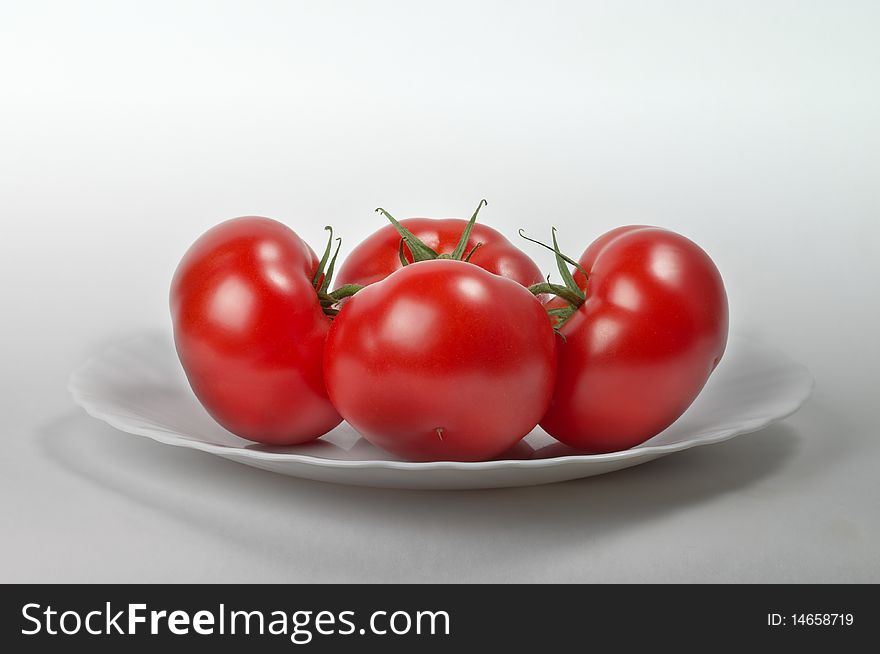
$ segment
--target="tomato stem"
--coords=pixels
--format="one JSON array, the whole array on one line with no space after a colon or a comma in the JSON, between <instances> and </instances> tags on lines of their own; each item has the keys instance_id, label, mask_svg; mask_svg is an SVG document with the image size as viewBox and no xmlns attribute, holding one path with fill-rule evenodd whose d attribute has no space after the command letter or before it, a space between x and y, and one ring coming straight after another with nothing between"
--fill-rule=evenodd
<instances>
[{"instance_id":1,"label":"tomato stem","mask_svg":"<svg viewBox=\"0 0 880 654\"><path fill-rule=\"evenodd\" d=\"M399 259L403 267L406 267L409 263L405 256L404 251L404 240L402 237L399 243L398 253Z\"/></svg>"},{"instance_id":2,"label":"tomato stem","mask_svg":"<svg viewBox=\"0 0 880 654\"><path fill-rule=\"evenodd\" d=\"M439 255L411 232L383 208L379 207L375 211L383 214L392 224L406 243L413 257L414 262L437 259Z\"/></svg>"},{"instance_id":3,"label":"tomato stem","mask_svg":"<svg viewBox=\"0 0 880 654\"><path fill-rule=\"evenodd\" d=\"M557 319L553 328L564 337L559 331L563 325L567 322L586 301L585 291L577 284L567 264L575 266L584 276L585 280L589 278L587 270L578 262L561 252L556 235L556 227L551 227L552 246L546 244L526 236L524 230L520 229L519 234L522 238L554 252L558 271L564 282L564 286L551 283L549 274L546 282L534 285L528 288L535 296L547 293L557 296L568 303L568 307L558 307L546 309L548 314Z\"/></svg>"},{"instance_id":4,"label":"tomato stem","mask_svg":"<svg viewBox=\"0 0 880 654\"><path fill-rule=\"evenodd\" d=\"M472 216L466 226L455 249L450 256L451 259L462 260L466 248L478 215L481 208L489 203L483 198L479 203Z\"/></svg>"},{"instance_id":5,"label":"tomato stem","mask_svg":"<svg viewBox=\"0 0 880 654\"><path fill-rule=\"evenodd\" d=\"M345 298L352 296L365 287L357 284L347 284L326 295L336 303Z\"/></svg>"},{"instance_id":6,"label":"tomato stem","mask_svg":"<svg viewBox=\"0 0 880 654\"><path fill-rule=\"evenodd\" d=\"M581 292L582 292L573 279L569 270L565 267L564 263L568 263L574 266L588 279L590 274L575 260L560 251L556 237L556 227L551 227L552 232L553 246L548 245L540 241L526 236L523 229L518 230L519 235L526 240L554 252L560 274L568 287Z\"/></svg>"},{"instance_id":7,"label":"tomato stem","mask_svg":"<svg viewBox=\"0 0 880 654\"><path fill-rule=\"evenodd\" d=\"M315 271L312 281L312 285L316 290L319 288L319 284L329 257L333 239L333 231L332 227L328 225L323 228L329 232L329 235L326 247Z\"/></svg>"},{"instance_id":8,"label":"tomato stem","mask_svg":"<svg viewBox=\"0 0 880 654\"><path fill-rule=\"evenodd\" d=\"M384 215L392 224L401 238L398 250L398 255L402 266L407 266L410 262L406 259L404 245L408 248L414 263L427 260L444 259L464 261L468 261L475 250L483 244L479 242L465 259L465 252L469 243L476 220L481 208L487 205L487 201L483 199L479 203L467 224L463 230L455 249L450 253L438 253L426 244L383 208L379 207L375 211Z\"/></svg>"},{"instance_id":9,"label":"tomato stem","mask_svg":"<svg viewBox=\"0 0 880 654\"><path fill-rule=\"evenodd\" d=\"M325 293L329 287L334 272L335 266L341 246L342 238L337 238L337 246L332 259L331 259L322 283L319 289L318 288L319 293Z\"/></svg>"},{"instance_id":10,"label":"tomato stem","mask_svg":"<svg viewBox=\"0 0 880 654\"><path fill-rule=\"evenodd\" d=\"M336 305L343 299L351 296L361 290L362 286L355 284L349 284L341 287L332 292L328 292L331 283L341 246L342 238L336 237L336 248L331 258L332 245L334 240L332 226L326 226L325 230L329 231L328 241L322 256L319 261L312 279L312 284L315 289L320 306L326 315L332 319L339 311Z\"/></svg>"},{"instance_id":11,"label":"tomato stem","mask_svg":"<svg viewBox=\"0 0 880 654\"><path fill-rule=\"evenodd\" d=\"M463 261L468 262L470 262L470 260L473 255L483 244L482 242L479 242L475 244L475 245L463 260Z\"/></svg>"},{"instance_id":12,"label":"tomato stem","mask_svg":"<svg viewBox=\"0 0 880 654\"><path fill-rule=\"evenodd\" d=\"M537 295L548 293L559 297L563 299L576 309L582 305L585 301L584 296L580 293L574 291L566 286L546 282L542 282L528 287L528 289L532 294Z\"/></svg>"}]
</instances>

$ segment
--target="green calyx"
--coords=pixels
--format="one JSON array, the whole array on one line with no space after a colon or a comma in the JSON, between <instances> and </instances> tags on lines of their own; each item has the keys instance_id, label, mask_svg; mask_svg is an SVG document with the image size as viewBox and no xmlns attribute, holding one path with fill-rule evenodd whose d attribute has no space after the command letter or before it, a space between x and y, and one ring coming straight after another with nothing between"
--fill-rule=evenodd
<instances>
[{"instance_id":1,"label":"green calyx","mask_svg":"<svg viewBox=\"0 0 880 654\"><path fill-rule=\"evenodd\" d=\"M336 306L342 299L352 296L364 287L356 284L349 284L341 287L332 292L328 291L334 272L336 263L341 245L342 238L336 238L337 245L331 259L330 254L333 242L333 230L331 226L326 226L325 230L329 231L328 241L313 277L312 284L316 291L320 305L325 314L331 318L338 314L339 310Z\"/></svg>"},{"instance_id":2,"label":"green calyx","mask_svg":"<svg viewBox=\"0 0 880 654\"><path fill-rule=\"evenodd\" d=\"M552 246L546 244L526 236L521 228L518 233L524 239L554 252L558 270L565 285L554 284L549 281L549 275L546 282L538 283L528 288L535 295L550 294L558 297L567 302L569 306L548 309L548 314L558 319L553 327L558 331L584 303L586 299L585 292L576 283L568 265L572 265L584 275L585 279L589 278L588 272L575 260L561 252L556 235L556 228L552 226Z\"/></svg>"},{"instance_id":3,"label":"green calyx","mask_svg":"<svg viewBox=\"0 0 880 654\"><path fill-rule=\"evenodd\" d=\"M404 243L410 251L414 263L429 260L445 259L450 260L469 261L477 249L482 246L482 242L478 242L466 255L465 252L480 209L488 204L486 200L482 199L464 229L457 245L452 253L438 253L423 242L383 208L377 208L376 212L383 214L391 223L401 237L398 251L398 255L402 265L407 266L410 262L405 258Z\"/></svg>"}]
</instances>

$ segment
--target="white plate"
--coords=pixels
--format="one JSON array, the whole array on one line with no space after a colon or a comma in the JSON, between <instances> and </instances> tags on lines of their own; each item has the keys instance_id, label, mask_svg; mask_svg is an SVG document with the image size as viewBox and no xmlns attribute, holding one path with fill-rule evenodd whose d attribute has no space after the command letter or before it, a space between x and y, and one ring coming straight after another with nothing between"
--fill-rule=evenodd
<instances>
[{"instance_id":1,"label":"white plate","mask_svg":"<svg viewBox=\"0 0 880 654\"><path fill-rule=\"evenodd\" d=\"M200 450L252 466L287 475L335 483L392 488L453 489L529 486L597 475L640 464L694 446L717 443L759 429L796 411L809 397L814 382L807 369L768 347L743 338L732 339L725 357L692 407L671 427L644 444L630 450L602 455L579 455L561 445L540 429L535 430L503 459L476 463L446 462L416 463L401 461L364 441L345 423L312 444L289 447L262 446L236 437L213 421L190 390L169 337L162 335L148 335L108 350L85 363L70 376L69 388L76 402L90 414L125 432L148 437L163 443Z\"/></svg>"}]
</instances>

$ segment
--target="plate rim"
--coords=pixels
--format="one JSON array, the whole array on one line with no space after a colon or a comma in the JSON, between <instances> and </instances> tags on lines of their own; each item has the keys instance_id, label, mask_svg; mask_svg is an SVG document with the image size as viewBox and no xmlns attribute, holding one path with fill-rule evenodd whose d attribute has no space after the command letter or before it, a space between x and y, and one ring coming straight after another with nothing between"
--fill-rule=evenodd
<instances>
[{"instance_id":1,"label":"plate rim","mask_svg":"<svg viewBox=\"0 0 880 654\"><path fill-rule=\"evenodd\" d=\"M815 378L806 366L792 359L778 348L762 343L762 347L771 348L792 366L800 369L806 384L788 412L755 421L746 427L725 430L711 437L694 438L663 445L641 445L625 450L601 454L571 454L540 459L499 459L475 462L447 461L416 462L375 459L350 460L340 459L327 459L307 454L268 452L187 439L178 434L159 427L146 428L125 424L113 414L96 406L81 386L80 378L102 358L114 351L122 350L136 343L156 338L158 334L139 336L108 347L89 357L69 374L67 388L76 403L90 416L106 423L119 431L147 438L163 444L197 450L216 455L241 459L249 458L275 462L298 463L307 466L327 468L417 470L464 470L471 471L513 468L541 468L582 463L619 461L649 455L661 456L705 445L716 444L738 436L756 432L797 412L812 396L816 383ZM754 340L737 334L741 340Z\"/></svg>"}]
</instances>

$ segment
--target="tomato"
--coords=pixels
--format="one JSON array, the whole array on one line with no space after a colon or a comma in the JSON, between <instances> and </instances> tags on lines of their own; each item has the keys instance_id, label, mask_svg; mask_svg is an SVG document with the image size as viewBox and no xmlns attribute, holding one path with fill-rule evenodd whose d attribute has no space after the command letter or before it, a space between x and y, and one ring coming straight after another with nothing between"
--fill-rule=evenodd
<instances>
[{"instance_id":1,"label":"tomato","mask_svg":"<svg viewBox=\"0 0 880 654\"><path fill-rule=\"evenodd\" d=\"M237 436L267 444L284 445L301 443L323 435L342 420L328 398L323 379L322 362L324 343L331 322L318 296L325 279L323 268L330 247L321 262L311 248L285 225L264 217L241 217L223 222L202 235L187 251L173 277L170 299L176 349L188 380L197 398L217 422Z\"/></svg>"},{"instance_id":2,"label":"tomato","mask_svg":"<svg viewBox=\"0 0 880 654\"><path fill-rule=\"evenodd\" d=\"M574 448L593 454L628 449L649 439L673 423L696 398L725 351L728 333L728 305L722 278L709 256L692 241L671 231L647 226L626 226L607 233L590 245L577 262L580 267L568 280L568 291L583 292L559 324L558 371L553 400L540 425L552 436ZM559 312L558 299L549 304Z\"/></svg>"},{"instance_id":3,"label":"tomato","mask_svg":"<svg viewBox=\"0 0 880 654\"><path fill-rule=\"evenodd\" d=\"M408 264L414 261L413 248L423 246L434 253L430 258L449 256L460 245L464 251L455 258L464 258L469 254L470 262L490 272L513 280L527 287L542 281L543 277L539 268L530 257L516 247L498 231L475 221L479 207L470 221L456 218L439 219L413 218L396 221L381 210L394 223L381 228L359 244L347 257L339 272L338 281L339 286L351 284L364 286L378 282L404 266L400 253ZM401 226L410 233L411 237L420 242L412 247L410 237L403 237L396 225ZM462 245L461 238L466 232L468 236Z\"/></svg>"},{"instance_id":4,"label":"tomato","mask_svg":"<svg viewBox=\"0 0 880 654\"><path fill-rule=\"evenodd\" d=\"M368 286L349 299L332 324L325 349L324 368L328 392L336 408L353 427L371 443L407 459L422 461L441 460L480 461L499 455L531 431L545 413L552 394L556 365L554 332L541 303L520 284L467 263L448 260L431 260L409 265Z\"/></svg>"}]
</instances>

